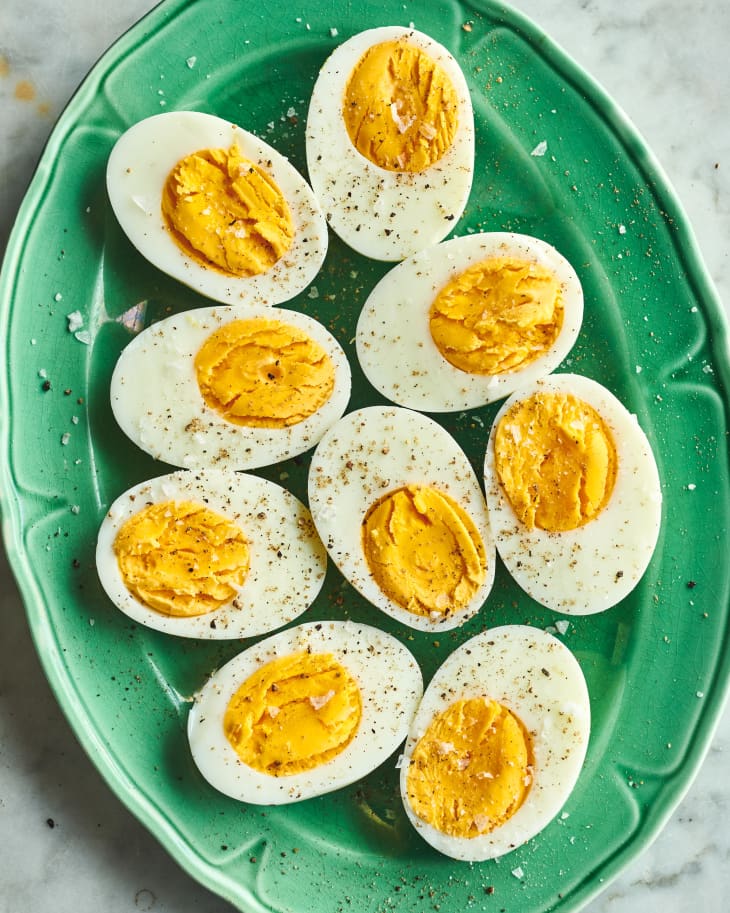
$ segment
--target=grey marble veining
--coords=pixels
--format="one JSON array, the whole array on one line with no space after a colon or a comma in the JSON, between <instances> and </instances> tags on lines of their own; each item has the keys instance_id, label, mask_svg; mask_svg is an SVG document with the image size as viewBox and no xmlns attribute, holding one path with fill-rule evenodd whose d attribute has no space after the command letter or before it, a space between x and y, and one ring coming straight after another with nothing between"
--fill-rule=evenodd
<instances>
[{"instance_id":1,"label":"grey marble veining","mask_svg":"<svg viewBox=\"0 0 730 913\"><path fill-rule=\"evenodd\" d=\"M144 911L159 913L223 913L233 908L191 880L113 795L75 740L43 676L28 630L21 603L5 562L1 562L0 583L3 652L0 667L0 913L82 913ZM673 184L693 226L709 270L724 302L730 302L728 243L730 235L730 68L728 62L730 7L724 0L684 3L673 0L642 0L621 5L609 0L516 0L516 6L535 20L604 86L638 127ZM3 248L17 207L53 123L84 74L109 43L152 5L145 0L109 5L70 0L41 0L33 4L5 0L0 11L0 244ZM730 893L730 712L726 710L697 779L654 843L586 907L587 913L673 913L690 909L719 913L726 910Z\"/></svg>"}]
</instances>

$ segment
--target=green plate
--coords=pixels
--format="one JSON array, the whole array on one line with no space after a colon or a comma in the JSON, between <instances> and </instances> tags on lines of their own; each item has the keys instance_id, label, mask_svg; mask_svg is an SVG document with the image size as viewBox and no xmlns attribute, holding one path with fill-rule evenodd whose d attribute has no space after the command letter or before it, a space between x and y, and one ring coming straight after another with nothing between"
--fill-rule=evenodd
<instances>
[{"instance_id":1,"label":"green plate","mask_svg":"<svg viewBox=\"0 0 730 913\"><path fill-rule=\"evenodd\" d=\"M706 751L728 684L728 574L727 337L721 311L681 209L652 155L607 96L533 25L497 2L306 2L300 14L283 3L246 4L232 0L169 0L127 33L97 65L58 123L27 195L10 242L2 278L2 483L5 539L44 669L74 730L110 786L190 874L248 913L267 911L430 910L568 911L579 908L650 841L681 798ZM211 670L236 653L242 644L181 641L134 625L105 599L94 570L94 538L107 505L130 484L168 471L137 450L114 425L108 399L110 375L119 350L139 328L172 311L198 306L203 300L146 264L123 236L108 206L104 184L105 161L117 136L134 121L163 110L198 109L223 116L263 136L304 171L304 130L308 97L319 67L336 43L369 26L412 22L453 50L463 68L474 99L478 147L474 189L457 231L504 229L534 234L555 244L577 269L587 296L584 328L565 369L589 374L609 387L637 414L655 449L663 482L664 519L657 553L642 583L626 601L600 616L572 619L564 637L585 670L595 723L585 769L562 817L500 863L460 864L432 852L408 826L397 796L393 758L358 785L290 807L263 809L236 804L208 788L192 764L184 732L191 698ZM437 638L400 628L366 605L331 568L323 592L305 618L350 617L382 625L408 642L428 677L456 645L485 626L516 621L546 628L557 619L519 591L500 565L493 594L477 620ZM353 340L358 307L388 266L358 258L333 237L325 266L311 289L289 304L321 319L341 341L354 362L353 408L380 401L356 368ZM494 406L441 418L479 469ZM306 457L262 472L305 497ZM66 314L79 310L88 338L69 332ZM545 155L531 154L544 141Z\"/></svg>"}]
</instances>

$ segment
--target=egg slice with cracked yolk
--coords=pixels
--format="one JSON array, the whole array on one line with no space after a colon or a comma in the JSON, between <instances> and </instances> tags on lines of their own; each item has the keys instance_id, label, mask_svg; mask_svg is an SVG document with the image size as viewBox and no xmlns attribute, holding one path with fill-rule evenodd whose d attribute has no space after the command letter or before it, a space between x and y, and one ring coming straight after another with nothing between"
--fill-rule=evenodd
<instances>
[{"instance_id":1,"label":"egg slice with cracked yolk","mask_svg":"<svg viewBox=\"0 0 730 913\"><path fill-rule=\"evenodd\" d=\"M203 112L177 111L150 116L130 126L116 141L107 163L106 182L110 203L121 228L138 251L157 268L209 298L228 304L278 304L292 299L315 278L325 258L328 240L326 221L311 187L284 156L253 134L224 119Z\"/></svg>"},{"instance_id":2,"label":"egg slice with cracked yolk","mask_svg":"<svg viewBox=\"0 0 730 913\"><path fill-rule=\"evenodd\" d=\"M356 345L359 362L369 381L384 395L400 405L428 412L446 412L477 407L499 399L553 371L569 353L580 331L583 312L583 295L579 279L568 261L553 247L537 238L511 233L498 232L469 235L445 241L404 260L383 277L372 290L361 311L356 330Z\"/></svg>"},{"instance_id":3,"label":"egg slice with cracked yolk","mask_svg":"<svg viewBox=\"0 0 730 913\"><path fill-rule=\"evenodd\" d=\"M227 149L202 149L187 155L176 164L165 182L161 205L167 224L175 240L183 250L205 266L209 266L234 276L247 277L265 273L290 249L294 238L295 228L290 209L282 192L273 179L264 169L242 156L236 144Z\"/></svg>"},{"instance_id":4,"label":"egg slice with cracked yolk","mask_svg":"<svg viewBox=\"0 0 730 913\"><path fill-rule=\"evenodd\" d=\"M317 321L301 312L251 305L244 309L220 307L196 309L168 317L146 328L121 352L111 380L111 404L117 422L130 439L153 457L183 468L214 466L245 470L278 462L309 450L346 409L350 394L350 367L339 342ZM151 396L149 391L160 391L162 395Z\"/></svg>"},{"instance_id":5,"label":"egg slice with cracked yolk","mask_svg":"<svg viewBox=\"0 0 730 913\"><path fill-rule=\"evenodd\" d=\"M309 511L294 495L273 482L246 474L218 469L174 472L133 486L113 501L101 525L97 539L96 564L102 586L116 606L129 617L156 630L187 637L221 639L253 636L273 631L296 618L312 603L323 583L326 570L326 554L313 525Z\"/></svg>"},{"instance_id":6,"label":"egg slice with cracked yolk","mask_svg":"<svg viewBox=\"0 0 730 913\"><path fill-rule=\"evenodd\" d=\"M432 419L404 408L375 406L351 412L338 421L321 440L311 460L308 483L309 502L316 527L332 559L351 584L375 606L405 624L421 630L446 630L462 624L477 613L488 597L494 579L495 553L486 506L479 484L464 453L453 438Z\"/></svg>"},{"instance_id":7,"label":"egg slice with cracked yolk","mask_svg":"<svg viewBox=\"0 0 730 913\"><path fill-rule=\"evenodd\" d=\"M164 615L186 617L207 614L232 601L243 584L249 569L249 552L247 540L241 528L226 517L199 503L163 501L148 505L124 522L114 541L114 550L124 584L141 603Z\"/></svg>"},{"instance_id":8,"label":"egg slice with cracked yolk","mask_svg":"<svg viewBox=\"0 0 730 913\"><path fill-rule=\"evenodd\" d=\"M590 706L587 685L578 661L563 643L545 631L525 625L508 625L484 630L459 646L434 674L411 725L401 762L400 788L406 814L418 833L437 850L455 859L477 861L498 857L520 846L540 832L563 807L580 775L590 735Z\"/></svg>"},{"instance_id":9,"label":"egg slice with cracked yolk","mask_svg":"<svg viewBox=\"0 0 730 913\"><path fill-rule=\"evenodd\" d=\"M416 659L397 639L377 628L349 621L325 621L302 624L275 634L246 649L215 672L197 694L188 719L188 735L193 758L203 776L219 791L242 801L260 804L278 804L294 802L341 788L367 775L393 753L403 741L422 694L422 678Z\"/></svg>"},{"instance_id":10,"label":"egg slice with cracked yolk","mask_svg":"<svg viewBox=\"0 0 730 913\"><path fill-rule=\"evenodd\" d=\"M362 709L360 691L356 680L332 654L303 651L272 660L247 679L239 688L229 702L223 723L226 736L242 761L257 770L275 776L286 776L315 768L340 754L352 740L360 724Z\"/></svg>"},{"instance_id":11,"label":"egg slice with cracked yolk","mask_svg":"<svg viewBox=\"0 0 730 913\"><path fill-rule=\"evenodd\" d=\"M320 344L302 329L272 315L268 318L240 319L226 323L208 337L195 355L195 367L199 388L207 404L233 423L250 427L281 428L297 424L315 413L327 402L335 387L335 369L331 358Z\"/></svg>"},{"instance_id":12,"label":"egg slice with cracked yolk","mask_svg":"<svg viewBox=\"0 0 730 913\"><path fill-rule=\"evenodd\" d=\"M464 208L471 187L474 164L474 124L469 90L458 62L450 52L431 37L412 29L390 26L360 32L339 45L323 65L313 89L307 118L306 151L309 175L328 222L345 243L365 256L380 260L398 261L443 239L453 229Z\"/></svg>"},{"instance_id":13,"label":"egg slice with cracked yolk","mask_svg":"<svg viewBox=\"0 0 730 913\"><path fill-rule=\"evenodd\" d=\"M528 794L532 779L531 740L523 725L511 711L497 702L483 697L456 700L435 716L413 750L406 783L409 800L415 814L444 835L469 838L489 832L502 825L519 809Z\"/></svg>"},{"instance_id":14,"label":"egg slice with cracked yolk","mask_svg":"<svg viewBox=\"0 0 730 913\"><path fill-rule=\"evenodd\" d=\"M345 89L343 118L352 143L363 156L379 167L392 171L422 172L440 160L452 144L457 130L459 105L457 91L443 67L421 47L411 41L407 35L372 45L359 60L351 73Z\"/></svg>"},{"instance_id":15,"label":"egg slice with cracked yolk","mask_svg":"<svg viewBox=\"0 0 730 913\"><path fill-rule=\"evenodd\" d=\"M528 261L510 257L492 257L469 267L452 280L439 293L430 308L429 323L432 338L444 358L456 367L468 373L494 375L518 369L543 355L554 343L562 327L563 313L560 285L555 274Z\"/></svg>"},{"instance_id":16,"label":"egg slice with cracked yolk","mask_svg":"<svg viewBox=\"0 0 730 913\"><path fill-rule=\"evenodd\" d=\"M468 513L454 500L434 487L409 485L387 493L369 509L362 523L362 548L371 574L383 592L392 600L414 614L432 619L461 611L467 606L484 583L486 576L486 554L481 535Z\"/></svg>"},{"instance_id":17,"label":"egg slice with cracked yolk","mask_svg":"<svg viewBox=\"0 0 730 913\"><path fill-rule=\"evenodd\" d=\"M508 570L525 591L544 606L569 614L592 614L609 608L629 594L645 573L657 542L661 519L661 490L658 472L649 441L634 416L606 388L585 376L557 373L515 392L497 413L491 429L485 459L485 491L497 548Z\"/></svg>"},{"instance_id":18,"label":"egg slice with cracked yolk","mask_svg":"<svg viewBox=\"0 0 730 913\"><path fill-rule=\"evenodd\" d=\"M599 413L588 403L567 392L540 392L517 401L498 422L494 444L496 473L507 498L521 522L529 529L536 528L556 532L574 529L595 519L609 502L614 486L617 467L617 451L609 429Z\"/></svg>"}]
</instances>

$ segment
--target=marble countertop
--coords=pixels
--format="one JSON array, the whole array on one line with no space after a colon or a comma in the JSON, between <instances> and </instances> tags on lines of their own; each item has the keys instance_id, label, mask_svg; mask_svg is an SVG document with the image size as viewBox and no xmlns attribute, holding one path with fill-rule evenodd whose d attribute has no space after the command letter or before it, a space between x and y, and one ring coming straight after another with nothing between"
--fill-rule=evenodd
<instances>
[{"instance_id":1,"label":"marble countertop","mask_svg":"<svg viewBox=\"0 0 730 913\"><path fill-rule=\"evenodd\" d=\"M0 559L0 588L3 658L0 668L0 913L164 911L222 913L233 908L190 879L112 794L78 744L49 689L35 653L17 590L4 559ZM514 5L535 20L603 85L634 122L670 177L693 226L704 258L724 302L730 302L728 239L730 235L730 70L727 37L730 33L730 6L723 0L640 0L626 5L610 0L515 0ZM0 250L4 248L12 222L45 141L68 98L105 47L153 5L147 0L132 0L119 4L93 4L79 0L4 0L0 16ZM725 911L730 893L730 710L725 710L699 775L655 842L585 909L590 913L669 913L696 907L710 913Z\"/></svg>"}]
</instances>

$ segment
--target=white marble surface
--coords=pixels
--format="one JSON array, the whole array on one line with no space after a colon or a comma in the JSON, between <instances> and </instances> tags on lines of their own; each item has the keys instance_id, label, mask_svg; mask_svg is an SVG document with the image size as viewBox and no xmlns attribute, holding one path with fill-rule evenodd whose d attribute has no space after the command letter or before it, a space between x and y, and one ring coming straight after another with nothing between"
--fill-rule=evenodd
<instances>
[{"instance_id":1,"label":"white marble surface","mask_svg":"<svg viewBox=\"0 0 730 913\"><path fill-rule=\"evenodd\" d=\"M142 911L161 913L222 913L232 908L191 880L113 796L75 740L46 683L30 639L21 603L4 561L0 573L3 660L0 669L0 913L84 913ZM639 0L624 4L609 0L516 0L515 5L534 19L597 78L633 120L658 157L685 206L710 272L725 303L730 302L728 243L730 236L730 75L729 63L730 5L724 0ZM75 0L4 0L0 9L0 251L4 246L13 218L45 140L69 96L107 45L152 5L146 0L107 5ZM671 913L692 908L714 913L727 910L730 896L730 712L725 711L700 774L656 841L585 909L591 913Z\"/></svg>"}]
</instances>

